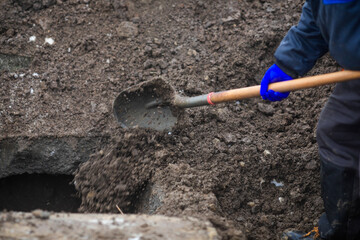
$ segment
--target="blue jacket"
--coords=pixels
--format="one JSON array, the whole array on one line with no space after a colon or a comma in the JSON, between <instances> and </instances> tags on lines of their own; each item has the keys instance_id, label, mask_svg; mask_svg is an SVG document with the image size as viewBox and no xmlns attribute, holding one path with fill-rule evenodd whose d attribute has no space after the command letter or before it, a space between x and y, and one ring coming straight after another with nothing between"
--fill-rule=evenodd
<instances>
[{"instance_id":1,"label":"blue jacket","mask_svg":"<svg viewBox=\"0 0 360 240\"><path fill-rule=\"evenodd\" d=\"M336 60L339 65L348 70L360 70L360 0L306 0L300 20L297 26L292 27L282 41L275 53L276 63L284 72L293 77L303 76L313 67L317 59L329 51L331 56Z\"/></svg>"}]
</instances>

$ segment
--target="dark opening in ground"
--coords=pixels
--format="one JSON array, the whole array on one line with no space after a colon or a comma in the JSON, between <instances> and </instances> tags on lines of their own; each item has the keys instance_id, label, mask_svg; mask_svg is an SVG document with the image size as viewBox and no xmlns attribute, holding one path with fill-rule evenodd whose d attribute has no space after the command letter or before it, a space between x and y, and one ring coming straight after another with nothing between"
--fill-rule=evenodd
<instances>
[{"instance_id":1,"label":"dark opening in ground","mask_svg":"<svg viewBox=\"0 0 360 240\"><path fill-rule=\"evenodd\" d=\"M71 181L73 180L73 176L69 175L59 175L37 174L22 174L0 179L0 210L17 211L31 211L35 209L40 209L58 212L77 212L80 205L81 201L77 196L75 188Z\"/></svg>"}]
</instances>

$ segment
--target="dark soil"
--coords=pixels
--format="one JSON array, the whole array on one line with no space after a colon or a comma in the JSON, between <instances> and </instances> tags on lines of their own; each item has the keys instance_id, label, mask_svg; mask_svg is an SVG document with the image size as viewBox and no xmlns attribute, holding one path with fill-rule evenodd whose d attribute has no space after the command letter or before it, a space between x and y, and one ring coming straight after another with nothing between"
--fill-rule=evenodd
<instances>
[{"instance_id":1,"label":"dark soil","mask_svg":"<svg viewBox=\"0 0 360 240\"><path fill-rule=\"evenodd\" d=\"M112 143L97 153L76 172L75 183L82 197L81 212L117 212L116 204L128 213L141 211L142 198L147 189L159 189L160 203L152 213L173 216L191 216L210 219L224 238L275 239L287 227L310 231L323 210L319 182L319 166L315 133L317 118L333 87L329 86L291 93L289 98L279 103L266 102L259 98L208 107L187 109L176 127L166 132L136 129L126 130L117 126L111 109L113 100L124 89L154 78L160 77L169 82L181 95L194 96L210 92L259 84L263 74L274 61L273 53L288 29L298 21L303 1L267 1L249 0L245 1L155 0L94 0L40 1L36 4L29 1L0 1L0 53L33 57L30 68L14 72L2 71L0 87L1 137L23 135L34 137L45 134L57 136L70 135L82 136L107 135L113 137ZM322 58L310 74L317 74L338 70L336 64L327 56ZM52 46L43 41L51 36L55 42ZM37 36L34 42L29 41L30 36Z\"/></svg>"}]
</instances>

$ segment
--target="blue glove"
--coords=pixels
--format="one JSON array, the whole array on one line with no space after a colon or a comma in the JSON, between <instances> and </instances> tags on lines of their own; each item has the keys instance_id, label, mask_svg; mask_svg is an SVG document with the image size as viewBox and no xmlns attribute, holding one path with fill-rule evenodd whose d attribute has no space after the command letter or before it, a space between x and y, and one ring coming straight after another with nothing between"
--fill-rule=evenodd
<instances>
[{"instance_id":1,"label":"blue glove","mask_svg":"<svg viewBox=\"0 0 360 240\"><path fill-rule=\"evenodd\" d=\"M280 92L276 92L272 90L268 90L268 87L270 83L280 82L283 81L292 80L293 78L288 75L281 70L276 64L273 64L266 72L261 82L260 90L260 94L264 100L276 101L280 101L288 97L288 96L290 92L286 92L282 93Z\"/></svg>"}]
</instances>

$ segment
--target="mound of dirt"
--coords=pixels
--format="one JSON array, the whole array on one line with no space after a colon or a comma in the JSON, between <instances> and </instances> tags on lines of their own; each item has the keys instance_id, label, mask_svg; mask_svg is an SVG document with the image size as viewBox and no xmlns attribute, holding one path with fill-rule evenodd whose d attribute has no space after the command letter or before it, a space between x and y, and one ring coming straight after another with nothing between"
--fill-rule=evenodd
<instances>
[{"instance_id":1,"label":"mound of dirt","mask_svg":"<svg viewBox=\"0 0 360 240\"><path fill-rule=\"evenodd\" d=\"M279 103L269 103L257 98L215 106L186 109L177 125L170 131L162 132L138 129L122 129L116 125L111 106L116 96L123 90L140 83L159 77L172 84L178 93L188 96L258 84L267 68L274 62L273 53L288 29L298 21L303 1L265 1L251 0L247 1L153 0L124 1L102 0L78 0L58 1L35 10L33 6L21 6L25 1L6 0L0 3L0 52L7 55L31 56L32 62L28 70L3 71L0 83L0 100L2 136L26 135L32 137L46 134L54 136L112 136L111 144L97 153L77 170L74 182L82 198L81 212L117 212L116 204L126 213L140 212L173 216L192 216L209 219L224 238L275 239L280 232L288 228L311 229L323 210L319 182L319 166L315 133L317 118L332 88L328 86L291 93L289 98ZM325 55L310 74L330 72L339 69L333 61Z\"/></svg>"}]
</instances>

